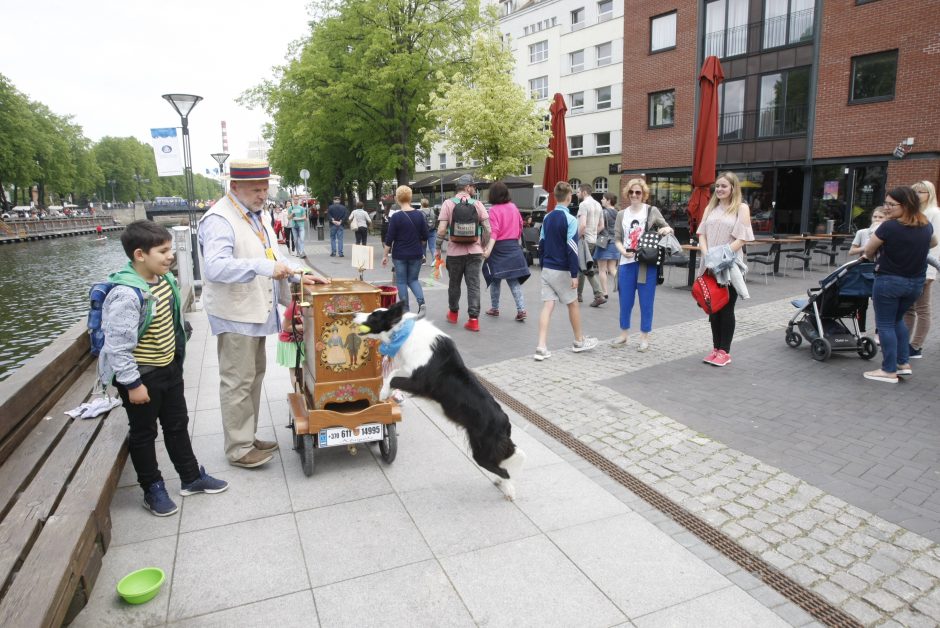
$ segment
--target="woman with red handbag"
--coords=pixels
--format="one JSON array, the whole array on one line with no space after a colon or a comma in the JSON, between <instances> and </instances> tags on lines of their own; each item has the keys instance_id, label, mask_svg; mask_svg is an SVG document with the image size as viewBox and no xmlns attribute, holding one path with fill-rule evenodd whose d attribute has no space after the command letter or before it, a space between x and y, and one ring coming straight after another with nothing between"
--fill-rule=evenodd
<instances>
[{"instance_id":1,"label":"woman with red handbag","mask_svg":"<svg viewBox=\"0 0 940 628\"><path fill-rule=\"evenodd\" d=\"M742 201L742 195L738 177L732 172L724 172L716 179L714 193L704 211L702 219L697 231L702 259L706 255L709 249L729 245L732 251L743 261L743 248L747 242L754 239L749 207ZM733 286L728 285L729 299L727 304L716 312L709 314L714 349L704 359L705 363L721 367L731 364L730 349L735 327L734 306L738 296ZM699 272L700 276L704 271L704 264Z\"/></svg>"}]
</instances>

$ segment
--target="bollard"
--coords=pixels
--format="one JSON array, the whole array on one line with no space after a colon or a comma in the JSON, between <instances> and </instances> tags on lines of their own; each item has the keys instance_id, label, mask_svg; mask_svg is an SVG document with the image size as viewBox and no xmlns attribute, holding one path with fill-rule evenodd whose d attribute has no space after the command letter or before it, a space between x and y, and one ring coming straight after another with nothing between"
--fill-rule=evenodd
<instances>
[{"instance_id":1,"label":"bollard","mask_svg":"<svg viewBox=\"0 0 940 628\"><path fill-rule=\"evenodd\" d=\"M323 241L325 239L324 226L318 224L317 229L317 238L319 241Z\"/></svg>"},{"instance_id":2,"label":"bollard","mask_svg":"<svg viewBox=\"0 0 940 628\"><path fill-rule=\"evenodd\" d=\"M831 235L833 233L834 229L834 219L830 219L826 220L826 233L827 235Z\"/></svg>"}]
</instances>

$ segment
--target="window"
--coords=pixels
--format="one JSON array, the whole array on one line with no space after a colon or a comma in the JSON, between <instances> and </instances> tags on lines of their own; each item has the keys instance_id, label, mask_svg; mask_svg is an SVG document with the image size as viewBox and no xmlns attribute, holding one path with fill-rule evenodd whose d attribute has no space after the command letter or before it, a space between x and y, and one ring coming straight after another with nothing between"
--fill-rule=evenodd
<instances>
[{"instance_id":1,"label":"window","mask_svg":"<svg viewBox=\"0 0 940 628\"><path fill-rule=\"evenodd\" d=\"M606 177L598 177L593 180L593 187L595 192L603 194L608 191L608 181Z\"/></svg>"},{"instance_id":2,"label":"window","mask_svg":"<svg viewBox=\"0 0 940 628\"><path fill-rule=\"evenodd\" d=\"M500 8L499 12L501 17L509 16L515 9L515 0L500 0Z\"/></svg>"},{"instance_id":3,"label":"window","mask_svg":"<svg viewBox=\"0 0 940 628\"><path fill-rule=\"evenodd\" d=\"M472 161L471 159L471 166L473 167L477 167L481 165L482 163L481 161L477 159L473 159Z\"/></svg>"},{"instance_id":4,"label":"window","mask_svg":"<svg viewBox=\"0 0 940 628\"><path fill-rule=\"evenodd\" d=\"M462 168L464 164L463 157L461 156L457 156L456 159L455 168Z\"/></svg>"},{"instance_id":5,"label":"window","mask_svg":"<svg viewBox=\"0 0 940 628\"><path fill-rule=\"evenodd\" d=\"M583 113L584 107L584 91L580 92L569 94L569 105L570 109L569 113L572 114L579 113Z\"/></svg>"},{"instance_id":6,"label":"window","mask_svg":"<svg viewBox=\"0 0 940 628\"><path fill-rule=\"evenodd\" d=\"M597 67L608 65L612 62L612 43L610 42L609 42L596 46L596 63Z\"/></svg>"},{"instance_id":7,"label":"window","mask_svg":"<svg viewBox=\"0 0 940 628\"><path fill-rule=\"evenodd\" d=\"M610 139L611 135L610 132L604 132L595 134L595 154L606 154L610 153Z\"/></svg>"},{"instance_id":8,"label":"window","mask_svg":"<svg viewBox=\"0 0 940 628\"><path fill-rule=\"evenodd\" d=\"M758 136L767 137L805 133L807 128L809 80L809 68L803 67L784 72L765 75L761 77L760 95L758 117Z\"/></svg>"},{"instance_id":9,"label":"window","mask_svg":"<svg viewBox=\"0 0 940 628\"><path fill-rule=\"evenodd\" d=\"M532 164L526 164L524 168L524 170L522 176L531 176L533 172L533 168Z\"/></svg>"},{"instance_id":10,"label":"window","mask_svg":"<svg viewBox=\"0 0 940 628\"><path fill-rule=\"evenodd\" d=\"M649 126L652 128L673 126L674 122L674 106L675 94L674 90L669 90L650 94L649 97Z\"/></svg>"},{"instance_id":11,"label":"window","mask_svg":"<svg viewBox=\"0 0 940 628\"><path fill-rule=\"evenodd\" d=\"M568 181L568 183L576 192L578 187L582 184L581 180L577 178L573 178Z\"/></svg>"},{"instance_id":12,"label":"window","mask_svg":"<svg viewBox=\"0 0 940 628\"><path fill-rule=\"evenodd\" d=\"M612 19L613 15L613 0L601 0L598 4L598 23Z\"/></svg>"},{"instance_id":13,"label":"window","mask_svg":"<svg viewBox=\"0 0 940 628\"><path fill-rule=\"evenodd\" d=\"M438 154L439 162L439 168L443 170L447 167L446 153L440 153Z\"/></svg>"},{"instance_id":14,"label":"window","mask_svg":"<svg viewBox=\"0 0 940 628\"><path fill-rule=\"evenodd\" d=\"M812 39L814 20L814 0L765 0L763 48L772 48L805 41Z\"/></svg>"},{"instance_id":15,"label":"window","mask_svg":"<svg viewBox=\"0 0 940 628\"><path fill-rule=\"evenodd\" d=\"M748 14L748 0L715 0L706 4L705 49L705 56L713 55L722 58L744 54L747 50Z\"/></svg>"},{"instance_id":16,"label":"window","mask_svg":"<svg viewBox=\"0 0 940 628\"><path fill-rule=\"evenodd\" d=\"M571 73L579 72L584 70L584 50L581 50L569 53L569 69Z\"/></svg>"},{"instance_id":17,"label":"window","mask_svg":"<svg viewBox=\"0 0 940 628\"><path fill-rule=\"evenodd\" d=\"M574 157L583 155L583 136L577 135L579 136L569 136L569 152L570 156Z\"/></svg>"},{"instance_id":18,"label":"window","mask_svg":"<svg viewBox=\"0 0 940 628\"><path fill-rule=\"evenodd\" d=\"M650 52L654 52L673 49L676 45L676 12L671 13L651 18L651 39Z\"/></svg>"},{"instance_id":19,"label":"window","mask_svg":"<svg viewBox=\"0 0 940 628\"><path fill-rule=\"evenodd\" d=\"M530 63L536 63L548 60L548 40L544 40L530 45L529 48L529 53Z\"/></svg>"},{"instance_id":20,"label":"window","mask_svg":"<svg viewBox=\"0 0 940 628\"><path fill-rule=\"evenodd\" d=\"M530 92L536 100L548 99L548 76L543 76L530 80L529 85Z\"/></svg>"},{"instance_id":21,"label":"window","mask_svg":"<svg viewBox=\"0 0 940 628\"><path fill-rule=\"evenodd\" d=\"M425 164L425 169L426 171L430 171L432 169L432 165L430 163L426 163L428 164Z\"/></svg>"},{"instance_id":22,"label":"window","mask_svg":"<svg viewBox=\"0 0 940 628\"><path fill-rule=\"evenodd\" d=\"M852 57L852 78L850 102L872 102L894 99L897 69L898 51L894 50L856 57Z\"/></svg>"},{"instance_id":23,"label":"window","mask_svg":"<svg viewBox=\"0 0 940 628\"><path fill-rule=\"evenodd\" d=\"M744 139L744 109L745 79L740 79L726 82L719 86L719 140L731 141Z\"/></svg>"},{"instance_id":24,"label":"window","mask_svg":"<svg viewBox=\"0 0 940 628\"><path fill-rule=\"evenodd\" d=\"M596 109L599 110L611 108L611 86L607 86L595 90L596 104Z\"/></svg>"},{"instance_id":25,"label":"window","mask_svg":"<svg viewBox=\"0 0 940 628\"><path fill-rule=\"evenodd\" d=\"M570 12L571 20L571 31L577 30L585 26L585 12L584 7L577 9Z\"/></svg>"}]
</instances>

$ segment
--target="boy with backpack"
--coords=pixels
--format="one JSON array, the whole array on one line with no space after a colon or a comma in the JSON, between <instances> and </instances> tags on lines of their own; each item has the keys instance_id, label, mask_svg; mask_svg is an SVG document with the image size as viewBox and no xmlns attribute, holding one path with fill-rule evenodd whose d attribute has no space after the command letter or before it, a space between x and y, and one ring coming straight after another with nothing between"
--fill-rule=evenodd
<instances>
[{"instance_id":1,"label":"boy with backpack","mask_svg":"<svg viewBox=\"0 0 940 628\"><path fill-rule=\"evenodd\" d=\"M443 202L438 219L437 239L442 242L447 234L446 267L449 277L448 296L449 310L447 314L447 322L457 324L461 291L461 281L465 281L467 287L468 319L464 326L468 331L479 332L480 292L480 281L483 259L483 248L489 241L490 229L487 211L482 203L473 199L476 189L472 175L464 174L457 179L456 184L458 191L456 196Z\"/></svg>"},{"instance_id":2,"label":"boy with backpack","mask_svg":"<svg viewBox=\"0 0 940 628\"><path fill-rule=\"evenodd\" d=\"M111 286L102 308L102 327L104 342L99 355L99 377L105 385L114 382L127 413L129 424L129 454L144 493L144 507L157 516L170 516L179 510L169 495L157 464L155 446L158 418L163 430L165 448L180 477L182 496L204 493L218 493L228 489L228 483L209 476L198 463L193 452L188 431L188 415L182 371L186 338L182 316L179 288L173 275L169 271L173 258L171 233L148 219L128 224L121 237L122 245L130 260L127 267L109 276Z\"/></svg>"}]
</instances>

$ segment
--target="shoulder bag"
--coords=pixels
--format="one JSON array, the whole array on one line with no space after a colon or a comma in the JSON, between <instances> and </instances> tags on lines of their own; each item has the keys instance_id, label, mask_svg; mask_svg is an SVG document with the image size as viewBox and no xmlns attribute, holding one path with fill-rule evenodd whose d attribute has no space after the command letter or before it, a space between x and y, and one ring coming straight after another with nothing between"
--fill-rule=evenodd
<instances>
[{"instance_id":1,"label":"shoulder bag","mask_svg":"<svg viewBox=\"0 0 940 628\"><path fill-rule=\"evenodd\" d=\"M698 305L705 313L710 315L719 311L728 304L730 297L728 288L724 286L719 285L711 271L706 270L703 274L696 279L692 287L692 295Z\"/></svg>"},{"instance_id":2,"label":"shoulder bag","mask_svg":"<svg viewBox=\"0 0 940 628\"><path fill-rule=\"evenodd\" d=\"M643 234L638 242L636 256L638 262L649 265L661 265L664 258L664 250L658 245L661 237L656 231L652 230L651 226L650 217L653 207L651 205L648 210L647 223Z\"/></svg>"}]
</instances>

